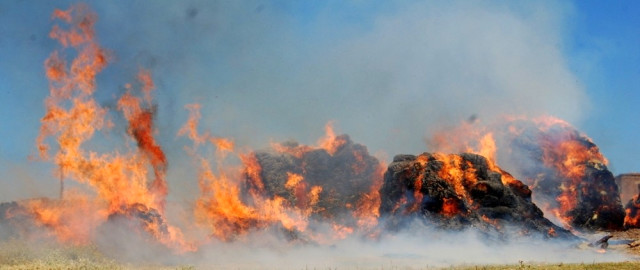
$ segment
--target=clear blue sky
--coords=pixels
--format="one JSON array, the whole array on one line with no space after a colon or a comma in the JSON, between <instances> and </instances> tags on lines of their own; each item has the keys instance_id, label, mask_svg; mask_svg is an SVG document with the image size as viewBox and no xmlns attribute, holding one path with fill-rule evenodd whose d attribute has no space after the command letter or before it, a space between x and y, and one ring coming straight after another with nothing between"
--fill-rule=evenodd
<instances>
[{"instance_id":1,"label":"clear blue sky","mask_svg":"<svg viewBox=\"0 0 640 270\"><path fill-rule=\"evenodd\" d=\"M321 135L324 122L336 119L338 129L367 144L372 152L385 151L390 156L402 152L420 152L425 150L423 140L429 129L443 122L459 121L474 112L487 119L500 113L551 114L567 119L593 139L610 161L610 167L615 174L640 170L640 46L640 1L477 2L425 3L410 1L264 1L214 3L207 1L89 1L89 5L98 14L97 33L100 43L115 54L114 62L98 77L98 100L110 107L139 66L150 69L158 86L157 99L159 136L175 168L181 166L183 141L174 137L186 117L183 105L194 102L203 102L204 125L218 135L235 137L239 143L258 147L273 139L293 138L309 143ZM66 9L74 1L11 1L0 1L0 191L0 196L9 196L8 192L29 192L28 183L50 177L51 166L28 160L28 156L35 153L34 144L43 110L43 100L48 94L42 63L57 46L47 35L53 23L49 17L54 8Z\"/></svg>"},{"instance_id":2,"label":"clear blue sky","mask_svg":"<svg viewBox=\"0 0 640 270\"><path fill-rule=\"evenodd\" d=\"M599 1L575 1L575 13L568 39L566 54L572 70L582 82L594 105L589 112L585 122L579 124L581 130L591 136L611 162L611 166L615 173L640 172L640 123L640 49L640 2L636 1L605 2Z\"/></svg>"}]
</instances>

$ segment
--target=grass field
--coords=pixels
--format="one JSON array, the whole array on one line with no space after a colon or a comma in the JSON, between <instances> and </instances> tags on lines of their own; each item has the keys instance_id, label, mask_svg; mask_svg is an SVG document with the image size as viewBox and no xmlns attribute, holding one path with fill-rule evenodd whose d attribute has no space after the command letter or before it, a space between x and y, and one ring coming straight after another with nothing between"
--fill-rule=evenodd
<instances>
[{"instance_id":1,"label":"grass field","mask_svg":"<svg viewBox=\"0 0 640 270\"><path fill-rule=\"evenodd\" d=\"M553 270L557 269L568 270L587 269L600 270L631 270L640 269L640 262L618 262L614 263L605 263L583 264L531 264L523 263L515 265L501 265L479 266L472 266L456 267L446 268L444 269L465 270L496 270L519 269L549 269Z\"/></svg>"},{"instance_id":2,"label":"grass field","mask_svg":"<svg viewBox=\"0 0 640 270\"><path fill-rule=\"evenodd\" d=\"M194 267L184 266L167 266L157 265L135 264L118 262L105 256L92 246L69 247L51 244L28 245L23 241L9 241L0 243L0 269L191 269Z\"/></svg>"},{"instance_id":3,"label":"grass field","mask_svg":"<svg viewBox=\"0 0 640 270\"><path fill-rule=\"evenodd\" d=\"M168 265L141 264L120 262L105 256L92 246L72 247L59 246L54 244L28 245L21 241L10 241L0 243L0 269L218 269L214 266ZM418 266L414 268L403 266L388 266L369 269L451 269L458 270L485 269L489 270L508 269L620 269L640 269L640 261L633 262L568 264L552 264L522 263L511 265L476 265L456 266L445 268L429 268ZM258 268L267 269L279 269L267 265L263 265ZM329 269L347 269L349 268L331 267ZM325 268L306 268L319 270ZM237 269L225 267L222 269Z\"/></svg>"}]
</instances>

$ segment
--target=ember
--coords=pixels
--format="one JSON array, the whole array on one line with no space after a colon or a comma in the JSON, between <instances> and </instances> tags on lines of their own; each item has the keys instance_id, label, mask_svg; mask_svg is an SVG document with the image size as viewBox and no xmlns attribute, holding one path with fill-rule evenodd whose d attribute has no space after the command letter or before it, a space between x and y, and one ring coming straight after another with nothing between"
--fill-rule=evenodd
<instances>
[{"instance_id":1,"label":"ember","mask_svg":"<svg viewBox=\"0 0 640 270\"><path fill-rule=\"evenodd\" d=\"M381 199L380 214L391 219L390 226L398 226L408 216L422 217L424 221L444 229L458 230L475 226L487 232L495 231L505 233L504 228L512 226L518 230L520 235L541 234L547 237L573 238L570 232L553 224L543 216L542 212L531 200L531 192L529 188L503 171L490 169L488 162L484 157L474 154L447 155L438 153L424 153L418 156L408 155L397 155L385 175L384 184L381 190Z\"/></svg>"},{"instance_id":2,"label":"ember","mask_svg":"<svg viewBox=\"0 0 640 270\"><path fill-rule=\"evenodd\" d=\"M640 228L640 194L639 194L637 195L636 195L627 203L625 207L625 211L626 215L624 221L624 226L627 228Z\"/></svg>"},{"instance_id":3,"label":"ember","mask_svg":"<svg viewBox=\"0 0 640 270\"><path fill-rule=\"evenodd\" d=\"M247 185L249 193L269 197L283 197L289 205L293 206L315 220L334 223L333 228L343 232L337 234L342 235L355 229L363 231L370 230L377 224L379 196L378 190L381 184L382 171L383 167L377 159L369 155L366 147L360 144L353 143L347 135L334 136L332 127L327 126L327 137L319 143L320 147L311 147L292 142L274 145L272 150L259 151L255 152L255 158L261 169L261 174L254 175L247 174Z\"/></svg>"}]
</instances>

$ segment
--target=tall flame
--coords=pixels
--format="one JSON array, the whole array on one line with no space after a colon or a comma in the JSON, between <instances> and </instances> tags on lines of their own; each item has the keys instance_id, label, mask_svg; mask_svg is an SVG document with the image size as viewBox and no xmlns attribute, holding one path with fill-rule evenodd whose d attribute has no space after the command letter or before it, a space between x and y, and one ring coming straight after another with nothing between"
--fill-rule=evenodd
<instances>
[{"instance_id":1,"label":"tall flame","mask_svg":"<svg viewBox=\"0 0 640 270\"><path fill-rule=\"evenodd\" d=\"M85 243L95 227L104 222L112 215L129 215L131 209L137 205L146 211L157 210L163 213L167 187L165 178L167 161L163 151L154 138L153 115L151 92L154 88L150 73L144 69L139 72L138 78L144 99L132 95L131 85L127 84L127 92L118 100L118 108L124 115L128 123L128 132L138 145L137 150L122 154L117 151L101 154L84 148L85 144L90 141L96 131L114 126L107 118L108 110L100 106L93 97L96 87L96 75L107 66L108 56L95 40L94 24L97 17L84 5L76 5L65 11L55 10L52 17L68 24L68 29L55 25L49 35L60 43L63 49L54 51L45 62L46 73L50 83L50 95L45 102L46 109L37 143L41 158L48 160L51 149L48 137L54 137L56 153L52 160L58 165L58 178L68 178L89 186L99 197L95 199L82 195L64 194L60 201L30 201L26 206L43 225L53 228L59 239L76 243ZM193 248L184 241L178 229L169 226L167 233L159 231L156 224L147 224L147 231L161 242L178 250L188 250ZM68 227L77 216L89 217L90 223L76 222L87 226L75 233ZM68 49L77 51L76 56L67 66L65 53ZM153 171L154 179L149 182L149 164Z\"/></svg>"}]
</instances>

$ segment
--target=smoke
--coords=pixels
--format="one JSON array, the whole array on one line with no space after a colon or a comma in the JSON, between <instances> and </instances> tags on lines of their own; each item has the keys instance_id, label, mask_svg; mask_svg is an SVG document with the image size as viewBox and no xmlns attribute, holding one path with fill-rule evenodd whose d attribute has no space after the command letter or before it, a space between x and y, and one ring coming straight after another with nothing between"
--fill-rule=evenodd
<instances>
[{"instance_id":1,"label":"smoke","mask_svg":"<svg viewBox=\"0 0 640 270\"><path fill-rule=\"evenodd\" d=\"M329 2L319 7L263 1L241 3L192 1L151 6L138 4L126 5L98 2L92 4L100 19L97 28L102 45L115 53L115 62L98 81L107 89L117 89L117 81L108 78L125 77L140 65L151 70L158 87L158 124L160 140L168 153L170 163L169 180L184 177L180 168L187 166L177 157L184 155L181 143L176 143L175 134L187 116L183 106L193 102L202 103L203 125L217 135L235 138L238 145L260 148L272 140L296 139L304 143L312 142L328 120L335 120L338 128L369 147L372 153L417 153L424 150L423 137L435 128L475 115L481 119L492 119L503 114L536 115L551 114L572 122L580 120L581 110L587 102L584 92L567 66L562 52L564 24L571 7L556 3L528 3L520 4L467 2L387 4ZM107 100L114 94L103 94Z\"/></svg>"},{"instance_id":2,"label":"smoke","mask_svg":"<svg viewBox=\"0 0 640 270\"><path fill-rule=\"evenodd\" d=\"M98 78L97 98L105 105L114 104L123 91L122 84L133 80L138 67L149 68L157 85L158 114L157 119L160 141L167 151L170 167L168 178L172 189L178 188L172 179L183 178L184 152L175 135L187 116L184 105L195 102L203 103L203 124L218 135L235 138L238 144L260 149L271 140L282 141L293 138L307 144L315 139L328 120L334 120L341 131L368 146L372 153L417 153L424 149L423 136L435 127L475 115L485 120L506 113L537 115L544 113L558 116L571 122L579 120L586 100L583 90L567 67L562 50L566 18L572 7L557 3L490 3L470 2L396 3L330 2L313 6L299 3L206 1L166 2L156 5L147 5L137 1L131 3L90 1L89 5L98 13L97 33L100 43L112 52L113 62ZM40 7L33 16L41 18L29 26L43 31L32 31L41 45L30 49L37 51L32 70L42 70L41 63L54 46L47 36L50 14L54 7L65 8L68 4L56 3ZM42 100L47 85L42 78L36 78L40 84L28 88L22 99ZM35 127L42 112L38 107L24 125ZM33 153L27 143L16 152ZM35 131L30 131L28 136L35 139Z\"/></svg>"},{"instance_id":3,"label":"smoke","mask_svg":"<svg viewBox=\"0 0 640 270\"><path fill-rule=\"evenodd\" d=\"M202 105L202 127L216 136L234 138L236 146L260 149L272 141L298 140L304 143L314 142L327 120L335 120L339 131L366 145L372 152L415 153L424 151L423 136L438 127L470 116L491 119L503 114L552 114L571 121L577 121L587 100L580 86L566 65L562 52L564 21L571 7L553 3L521 4L469 2L386 4L327 2L318 7L265 1L249 2L225 1L164 2L153 6L142 2L96 2L89 2L98 15L96 30L100 44L109 50L112 63L98 76L96 98L102 106L115 110L117 100L125 91L124 84L133 81L139 68L149 70L156 85L157 114L155 119L158 142L166 152L168 163L167 223L189 228L193 204L198 191L194 166L182 147L190 143L175 136L188 117L183 105L197 102ZM237 268L253 268L290 262L293 268L335 266L362 267L399 266L428 261L437 266L464 263L515 263L519 260L553 262L592 261L594 254L572 250L565 245L529 240L525 242L489 244L474 232L448 234L425 227L419 227L374 241L351 237L330 246L296 245L286 242L272 229L252 234L234 243L211 243L194 254L166 258L167 262L191 262ZM107 233L95 241L106 253L122 251L132 259L155 260L166 251L148 247L144 239L120 243L130 232L118 225L103 228ZM100 149L127 139L124 119L115 117L114 132L95 136L109 142L90 145ZM42 62L55 45L44 41L35 50L34 69L27 64L25 70L42 70ZM29 88L20 98L42 100L46 92L46 81ZM37 130L42 109L28 112L23 125ZM0 164L6 184L28 178L5 170L9 165ZM3 200L33 196L34 191L21 190L16 194L0 191ZM35 142L36 133L20 131L14 138L22 143L30 136ZM12 147L10 152L27 153L33 150L21 144ZM41 18L32 26L49 30L50 22ZM42 6L43 18L49 18L53 3ZM598 255L601 260L619 260L620 255ZM461 246L470 253L464 259L456 252ZM53 184L35 186L48 187L58 183L53 177L41 177ZM47 39L46 31L39 31L35 39ZM61 8L69 7L64 3L55 3ZM40 170L53 169L43 165ZM247 266L237 264L246 260Z\"/></svg>"},{"instance_id":4,"label":"smoke","mask_svg":"<svg viewBox=\"0 0 640 270\"><path fill-rule=\"evenodd\" d=\"M388 234L377 240L364 239L357 235L353 235L332 245L320 245L285 242L278 232L271 230L255 232L245 236L242 240L231 243L220 243L214 242L204 246L197 252L178 257L174 256L152 257L155 262L161 261L167 264L188 264L204 268L229 269L323 269L331 268L364 269L426 268L443 267L471 264L517 264L521 262L528 263L590 263L629 260L627 255L610 251L602 254L591 248L578 249L576 242L554 241L532 238L510 238L510 240L487 240L486 235L472 229L459 232L445 232L415 221L409 230L393 234ZM143 254L148 251L138 246L125 249L132 251L128 256Z\"/></svg>"}]
</instances>

